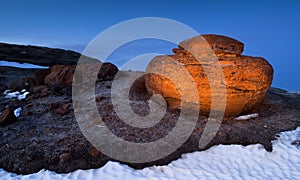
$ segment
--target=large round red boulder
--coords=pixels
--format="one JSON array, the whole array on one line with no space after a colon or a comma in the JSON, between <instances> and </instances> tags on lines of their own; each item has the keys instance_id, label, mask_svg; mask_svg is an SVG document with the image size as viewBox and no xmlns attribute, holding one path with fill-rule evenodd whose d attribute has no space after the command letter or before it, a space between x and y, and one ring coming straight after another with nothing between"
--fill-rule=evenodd
<instances>
[{"instance_id":1,"label":"large round red boulder","mask_svg":"<svg viewBox=\"0 0 300 180\"><path fill-rule=\"evenodd\" d=\"M212 88L215 88L214 95L217 103L220 98L220 103L222 97L218 97L218 93L224 92L224 87L226 92L225 97L225 116L233 116L245 113L250 110L262 100L270 86L273 78L273 68L265 58L245 56L241 55L244 47L243 43L237 40L228 37L216 35L204 35L188 39L180 43L178 48L172 51L176 54L163 57L162 56L156 57L151 61L147 68L147 73L152 72L145 77L145 83L147 90L150 94L161 94L166 100L169 106L175 108L181 108L182 103L182 99L179 85L169 80L174 78L179 82L185 83L190 79L181 79L185 76L180 72L173 73L171 78L156 74L154 73L163 69L167 72L171 71L170 64L177 62L184 67L191 76L198 93L200 105L200 113L208 115L211 110L217 110L212 108ZM207 72L217 72L221 69L225 81L219 86L215 87L211 87L212 82L210 82ZM210 59L216 58L221 68L219 69L212 65ZM191 50L198 53L196 58L191 54ZM187 97L184 101L188 102L195 99ZM199 43L202 38L206 40L204 43ZM166 60L172 58L174 62ZM199 61L201 58L205 59Z\"/></svg>"}]
</instances>

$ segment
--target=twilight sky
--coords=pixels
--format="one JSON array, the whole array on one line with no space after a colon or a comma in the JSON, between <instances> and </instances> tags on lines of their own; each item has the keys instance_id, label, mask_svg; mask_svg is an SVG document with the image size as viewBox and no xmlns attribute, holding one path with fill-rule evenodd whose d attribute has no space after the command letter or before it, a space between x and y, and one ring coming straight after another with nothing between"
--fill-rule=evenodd
<instances>
[{"instance_id":1,"label":"twilight sky","mask_svg":"<svg viewBox=\"0 0 300 180\"><path fill-rule=\"evenodd\" d=\"M141 17L160 17L169 18L185 24L196 30L201 34L220 34L232 37L244 42L245 46L244 54L255 56L261 56L267 59L273 66L275 70L275 76L272 86L281 88L292 91L300 91L300 83L299 79L300 75L300 62L297 55L299 50L300 30L299 20L300 14L300 1L295 0L277 1L208 1L179 1L175 0L169 1L156 0L146 1L118 1L114 0L90 1L64 0L51 1L47 0L6 0L0 2L0 42L6 42L10 43L40 45L75 50L81 52L90 41L101 32L113 25L129 19ZM119 54L121 56L127 54ZM121 52L126 53L126 50Z\"/></svg>"}]
</instances>

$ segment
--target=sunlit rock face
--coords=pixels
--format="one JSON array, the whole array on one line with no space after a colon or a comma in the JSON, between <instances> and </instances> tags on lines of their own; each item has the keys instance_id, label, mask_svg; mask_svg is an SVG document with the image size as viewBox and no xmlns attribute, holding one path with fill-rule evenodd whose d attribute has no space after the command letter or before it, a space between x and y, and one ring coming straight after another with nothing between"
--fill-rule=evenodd
<instances>
[{"instance_id":1,"label":"sunlit rock face","mask_svg":"<svg viewBox=\"0 0 300 180\"><path fill-rule=\"evenodd\" d=\"M151 61L147 68L147 73L151 73L145 77L145 83L148 93L153 94L160 94L166 99L168 106L175 108L182 108L182 103L193 103L197 100L200 105L199 108L201 114L208 116L211 110L220 111L225 110L225 116L233 116L245 113L250 110L263 99L272 82L273 76L273 68L264 58L258 57L253 57L241 55L245 46L239 41L228 37L217 35L203 35L182 41L177 48L173 49L174 55L164 56L157 56ZM189 73L188 77L186 73Z\"/></svg>"}]
</instances>

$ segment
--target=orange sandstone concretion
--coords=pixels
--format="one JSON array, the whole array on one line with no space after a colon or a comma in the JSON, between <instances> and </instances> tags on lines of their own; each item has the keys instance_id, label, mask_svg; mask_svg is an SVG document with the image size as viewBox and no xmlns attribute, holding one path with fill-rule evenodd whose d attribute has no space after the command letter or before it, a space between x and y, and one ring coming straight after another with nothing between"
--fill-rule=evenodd
<instances>
[{"instance_id":1,"label":"orange sandstone concretion","mask_svg":"<svg viewBox=\"0 0 300 180\"><path fill-rule=\"evenodd\" d=\"M161 94L166 100L169 107L176 108L181 108L182 102L180 91L180 86L176 84L166 77L154 73L164 68L167 71L173 71L170 68L170 61L163 60L173 58L173 61L183 66L191 76L198 93L200 106L200 113L207 116L211 110L216 110L211 108L212 96L211 84L207 75L207 69L211 72L218 71L210 62L209 58L214 58L218 60L224 77L224 82L213 92L224 92L219 88L226 88L226 97L225 116L235 116L250 110L263 99L272 82L273 76L273 68L264 58L247 56L241 55L245 46L239 41L225 36L217 35L201 35L184 41L179 44L177 48L173 49L174 55L155 57L149 64L146 71L152 73L145 75L145 83L148 93L153 94ZM171 76L184 84L187 79L179 80L182 76L181 72L176 72ZM200 52L197 59L190 53L190 49ZM200 43L199 39L205 41L205 43ZM189 102L189 98L185 98L185 102ZM199 61L203 57L204 61ZM205 50L206 47L210 50ZM218 95L213 96L218 98Z\"/></svg>"}]
</instances>

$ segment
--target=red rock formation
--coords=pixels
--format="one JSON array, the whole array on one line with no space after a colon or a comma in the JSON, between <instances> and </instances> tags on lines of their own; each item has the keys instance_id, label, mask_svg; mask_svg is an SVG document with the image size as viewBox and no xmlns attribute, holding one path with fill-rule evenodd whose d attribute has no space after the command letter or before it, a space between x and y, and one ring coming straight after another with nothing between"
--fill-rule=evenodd
<instances>
[{"instance_id":1,"label":"red rock formation","mask_svg":"<svg viewBox=\"0 0 300 180\"><path fill-rule=\"evenodd\" d=\"M219 92L221 97L222 88L226 88L226 99L225 116L233 116L250 110L258 103L262 100L271 84L273 76L273 68L264 58L245 56L241 55L243 48L243 44L236 40L224 36L214 35L202 35L206 39L206 43L199 43L200 36L185 40L179 44L179 48L172 50L176 54L164 57L156 57L152 60L147 68L147 72L154 72L163 70L168 71L173 71L169 67L174 62L166 60L169 56L180 63L189 73L192 77L199 95L200 109L201 114L209 114L211 109L212 95L211 86L206 72L213 72L217 73L218 69L213 65L211 60L216 58L221 66L225 82L217 87L215 96L217 103L221 98L217 96ZM150 74L145 77L145 84L148 92L152 94L162 94L170 107L181 108L181 103L180 88L169 79L160 75ZM180 80L183 74L177 71L173 76L181 83L186 83L187 79ZM200 59L202 58L205 60L198 60L190 53L190 49L198 53ZM184 102L192 102L193 97L188 97ZM211 74L209 76L215 76Z\"/></svg>"},{"instance_id":2,"label":"red rock formation","mask_svg":"<svg viewBox=\"0 0 300 180\"><path fill-rule=\"evenodd\" d=\"M75 70L75 66L59 65L55 65L51 67L51 73L46 76L44 80L45 84L50 87L60 86L63 87L67 86L71 86L73 81L73 75Z\"/></svg>"},{"instance_id":3,"label":"red rock formation","mask_svg":"<svg viewBox=\"0 0 300 180\"><path fill-rule=\"evenodd\" d=\"M77 73L75 78L78 78L78 81L83 82L83 83L90 80L88 76L84 74L86 74L86 72L98 70L98 66L96 66L92 63L93 64L81 64L76 66L70 65L55 65L51 67L51 73L47 75L44 79L45 84L49 87L67 87L72 86L73 81L73 77L75 70L76 67L77 69ZM101 80L105 80L111 78L118 72L118 68L116 66L111 63L103 63L98 73L98 79Z\"/></svg>"}]
</instances>

